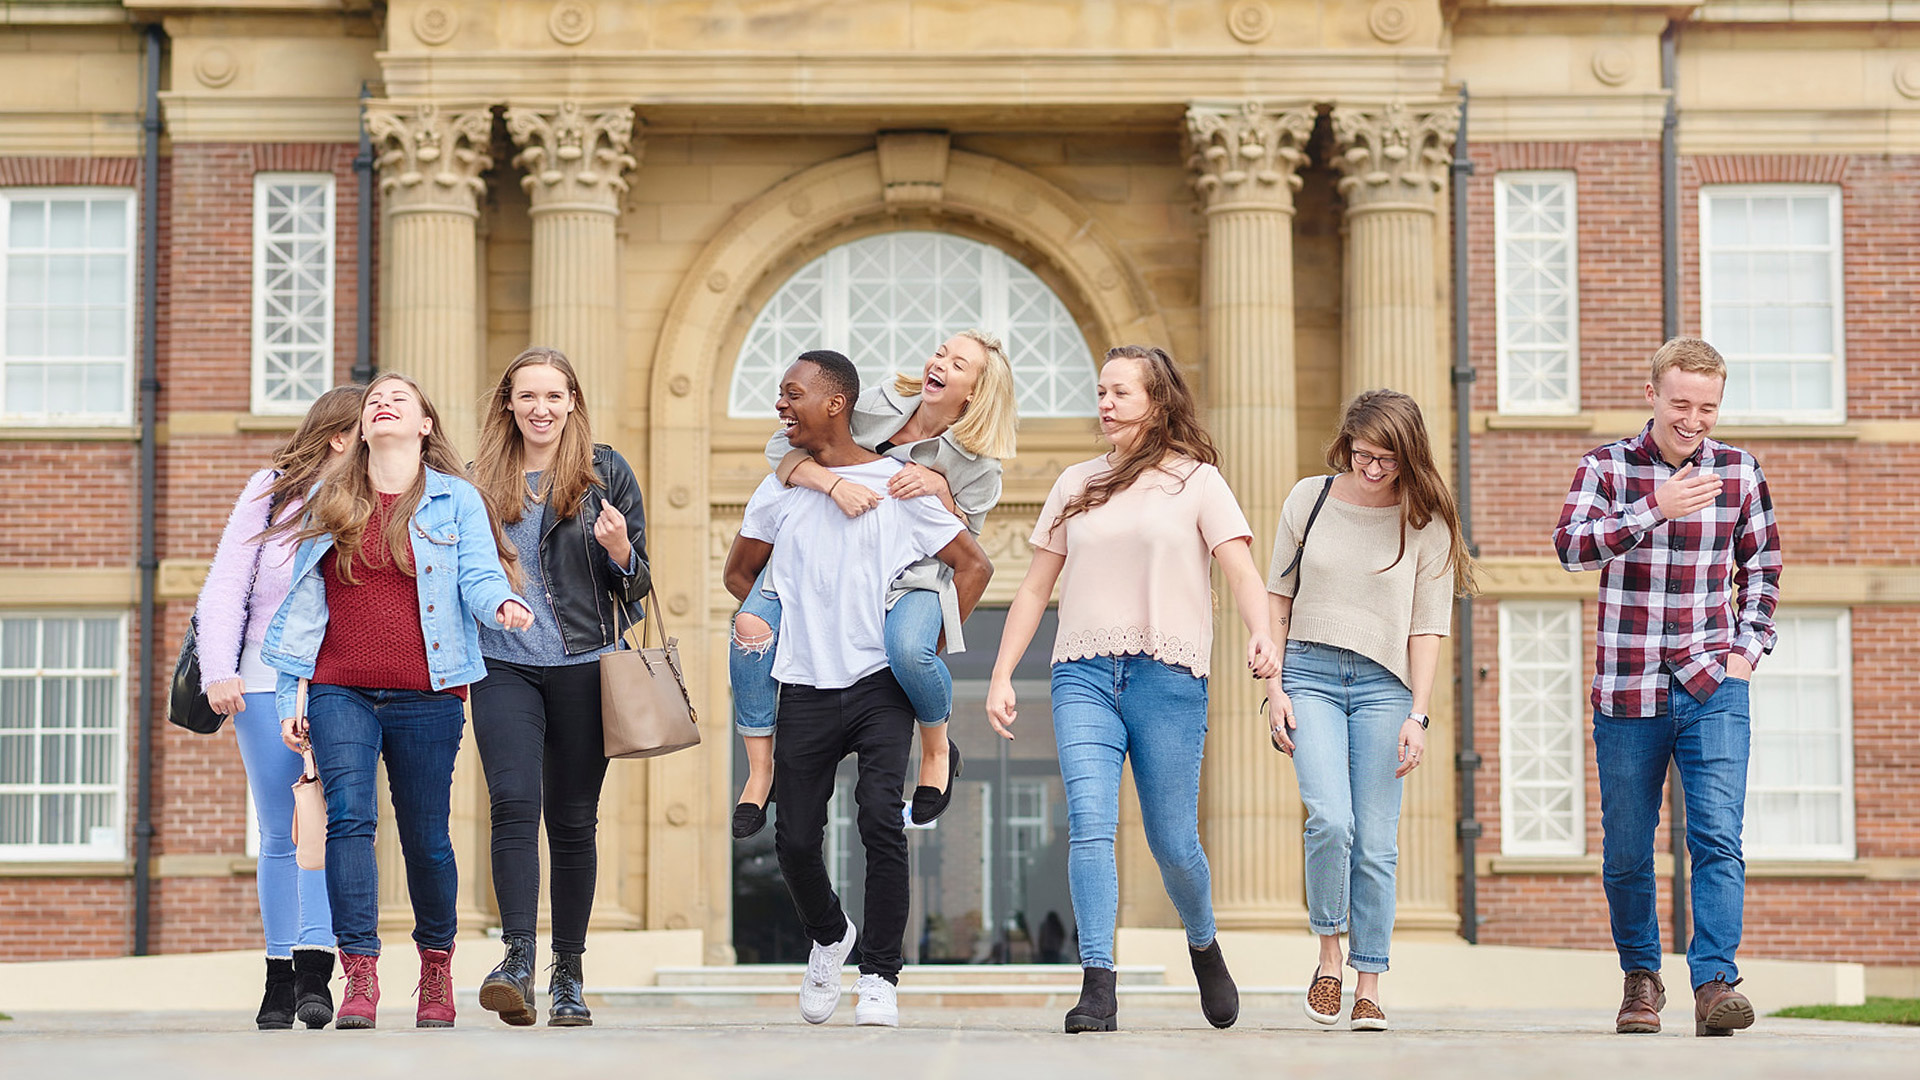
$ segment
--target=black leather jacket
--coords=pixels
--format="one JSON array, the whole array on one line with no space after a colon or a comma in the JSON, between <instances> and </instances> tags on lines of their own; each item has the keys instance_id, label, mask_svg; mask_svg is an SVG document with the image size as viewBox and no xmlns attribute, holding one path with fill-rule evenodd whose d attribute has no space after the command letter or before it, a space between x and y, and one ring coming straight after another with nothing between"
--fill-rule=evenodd
<instances>
[{"instance_id":1,"label":"black leather jacket","mask_svg":"<svg viewBox=\"0 0 1920 1080\"><path fill-rule=\"evenodd\" d=\"M640 618L639 604L652 588L645 544L645 525L641 491L630 467L620 454L604 444L594 446L593 467L604 484L589 487L575 513L562 519L551 504L542 508L540 556L546 595L528 597L532 603L550 602L566 653L576 655L603 648L616 640L616 603L625 610L617 619L621 628ZM635 573L625 575L615 569L605 548L593 536L593 524L602 509L602 500L613 505L624 517L637 562Z\"/></svg>"}]
</instances>

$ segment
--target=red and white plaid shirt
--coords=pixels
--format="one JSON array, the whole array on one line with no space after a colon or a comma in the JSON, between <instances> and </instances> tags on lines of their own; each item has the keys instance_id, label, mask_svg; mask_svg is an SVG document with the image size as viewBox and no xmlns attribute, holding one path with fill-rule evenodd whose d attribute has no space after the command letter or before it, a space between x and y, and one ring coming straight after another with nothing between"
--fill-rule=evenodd
<instances>
[{"instance_id":1,"label":"red and white plaid shirt","mask_svg":"<svg viewBox=\"0 0 1920 1080\"><path fill-rule=\"evenodd\" d=\"M1553 538L1560 560L1568 570L1601 569L1596 671L1591 698L1594 708L1611 717L1651 717L1667 710L1668 673L1697 700L1704 702L1725 679L1728 653L1739 653L1755 666L1777 640L1773 620L1782 561L1778 532L1765 478L1755 457L1743 450L1707 438L1688 461L1723 480L1717 503L1678 521L1665 519L1654 500L1654 489L1677 471L1660 456L1649 424L1640 434L1590 451L1580 462Z\"/></svg>"}]
</instances>

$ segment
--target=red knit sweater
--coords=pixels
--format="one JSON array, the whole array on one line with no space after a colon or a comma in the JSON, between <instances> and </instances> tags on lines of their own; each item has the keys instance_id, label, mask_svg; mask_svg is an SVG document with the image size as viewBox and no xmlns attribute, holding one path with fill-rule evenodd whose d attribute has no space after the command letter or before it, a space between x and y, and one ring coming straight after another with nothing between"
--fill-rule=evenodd
<instances>
[{"instance_id":1,"label":"red knit sweater","mask_svg":"<svg viewBox=\"0 0 1920 1080\"><path fill-rule=\"evenodd\" d=\"M372 689L432 690L421 620L416 579L395 563L382 534L398 496L381 493L364 531L361 551L352 561L357 584L349 584L338 575L337 546L322 556L321 565L329 614L327 629L316 660L312 683ZM449 690L465 700L465 686Z\"/></svg>"}]
</instances>

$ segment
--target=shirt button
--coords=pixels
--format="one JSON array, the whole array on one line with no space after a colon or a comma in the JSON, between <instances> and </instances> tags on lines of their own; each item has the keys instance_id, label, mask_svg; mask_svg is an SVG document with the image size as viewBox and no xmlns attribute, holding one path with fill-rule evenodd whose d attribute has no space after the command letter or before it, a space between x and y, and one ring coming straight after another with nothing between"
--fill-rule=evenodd
<instances>
[{"instance_id":1,"label":"shirt button","mask_svg":"<svg viewBox=\"0 0 1920 1080\"><path fill-rule=\"evenodd\" d=\"M1667 633L1671 633L1675 632L1676 626L1675 622L1666 622L1664 628ZM436 643L436 648L439 648Z\"/></svg>"},{"instance_id":2,"label":"shirt button","mask_svg":"<svg viewBox=\"0 0 1920 1080\"><path fill-rule=\"evenodd\" d=\"M431 647L436 651L440 649L440 643L434 642ZM1669 629L1671 629L1671 624L1669 624Z\"/></svg>"},{"instance_id":3,"label":"shirt button","mask_svg":"<svg viewBox=\"0 0 1920 1080\"><path fill-rule=\"evenodd\" d=\"M1680 590L1680 583L1676 580L1668 582L1667 591L1670 593L1678 593Z\"/></svg>"},{"instance_id":4,"label":"shirt button","mask_svg":"<svg viewBox=\"0 0 1920 1080\"><path fill-rule=\"evenodd\" d=\"M426 609L427 613L432 613L435 609L434 605L429 604Z\"/></svg>"},{"instance_id":5,"label":"shirt button","mask_svg":"<svg viewBox=\"0 0 1920 1080\"><path fill-rule=\"evenodd\" d=\"M428 566L424 568L424 572L428 573L432 572L434 568L432 565L428 565Z\"/></svg>"}]
</instances>

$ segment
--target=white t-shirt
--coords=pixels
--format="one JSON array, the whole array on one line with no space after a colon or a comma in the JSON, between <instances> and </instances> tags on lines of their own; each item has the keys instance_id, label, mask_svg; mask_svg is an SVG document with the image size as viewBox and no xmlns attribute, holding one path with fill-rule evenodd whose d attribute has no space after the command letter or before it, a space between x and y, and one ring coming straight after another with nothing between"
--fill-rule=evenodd
<instances>
[{"instance_id":1,"label":"white t-shirt","mask_svg":"<svg viewBox=\"0 0 1920 1080\"><path fill-rule=\"evenodd\" d=\"M782 600L781 622L772 674L779 682L825 689L845 688L887 666L884 637L887 591L904 568L945 548L965 526L932 495L903 500L886 496L887 481L903 467L897 460L883 457L875 462L831 469L837 475L881 494L879 506L857 518L848 518L828 496L804 487L784 488L774 476L763 481L746 507L739 535L775 546L767 570L767 584Z\"/></svg>"}]
</instances>

